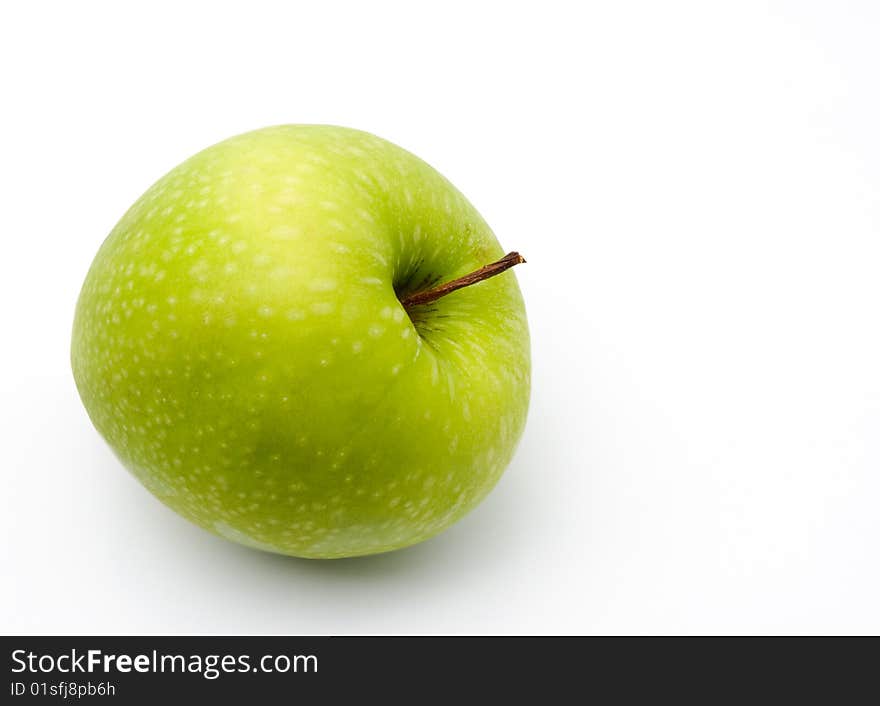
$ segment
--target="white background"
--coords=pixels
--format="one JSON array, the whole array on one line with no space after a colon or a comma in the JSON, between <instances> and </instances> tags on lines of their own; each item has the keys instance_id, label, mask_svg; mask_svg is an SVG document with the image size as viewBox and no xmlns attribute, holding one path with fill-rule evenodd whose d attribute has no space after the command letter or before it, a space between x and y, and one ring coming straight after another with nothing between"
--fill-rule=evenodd
<instances>
[{"instance_id":1,"label":"white background","mask_svg":"<svg viewBox=\"0 0 880 706\"><path fill-rule=\"evenodd\" d=\"M880 10L876 3L544 2L535 3L61 3L4 3L0 12L0 144L2 339L0 535L0 630L6 633L795 633L880 632L880 315ZM438 167L478 206L507 249L520 249L530 261L517 271L527 302L533 337L534 379L530 421L516 457L496 491L458 526L419 547L373 558L320 562L286 559L234 546L193 527L159 504L122 469L91 426L75 392L67 358L74 303L92 256L117 219L151 182L191 153L235 133L282 122L328 122L367 129L402 145Z\"/></svg>"}]
</instances>

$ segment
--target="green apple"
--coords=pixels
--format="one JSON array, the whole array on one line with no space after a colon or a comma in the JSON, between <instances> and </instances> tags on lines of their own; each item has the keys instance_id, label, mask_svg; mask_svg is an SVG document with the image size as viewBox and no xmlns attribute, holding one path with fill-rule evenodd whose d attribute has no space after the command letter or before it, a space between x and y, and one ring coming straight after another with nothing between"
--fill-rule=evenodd
<instances>
[{"instance_id":1,"label":"green apple","mask_svg":"<svg viewBox=\"0 0 880 706\"><path fill-rule=\"evenodd\" d=\"M232 138L198 153L160 179L127 212L102 245L88 273L77 304L72 341L72 366L79 393L94 425L126 467L163 502L193 522L228 539L268 551L304 557L331 558L384 552L419 542L449 527L488 494L509 462L525 424L530 390L529 336L523 302L513 272L499 273L521 259L505 258L492 231L465 197L434 169L405 150L370 134L340 127L295 125L263 129Z\"/></svg>"}]
</instances>

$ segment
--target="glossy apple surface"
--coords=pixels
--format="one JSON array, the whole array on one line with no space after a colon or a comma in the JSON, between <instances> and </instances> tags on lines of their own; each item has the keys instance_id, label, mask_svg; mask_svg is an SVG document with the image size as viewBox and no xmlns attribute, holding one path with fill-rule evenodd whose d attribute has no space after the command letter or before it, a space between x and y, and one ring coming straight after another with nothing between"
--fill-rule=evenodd
<instances>
[{"instance_id":1,"label":"glossy apple surface","mask_svg":"<svg viewBox=\"0 0 880 706\"><path fill-rule=\"evenodd\" d=\"M202 527L242 544L293 556L331 558L383 552L419 542L450 526L489 493L509 462L526 420L530 380L529 337L523 301L512 271L408 310L400 304L405 295L462 276L504 254L490 228L463 195L429 165L397 146L367 133L339 127L290 125L240 135L202 151L159 180L127 212L102 245L88 273L75 311L71 362L79 393L95 426L125 466L164 503Z\"/></svg>"}]
</instances>

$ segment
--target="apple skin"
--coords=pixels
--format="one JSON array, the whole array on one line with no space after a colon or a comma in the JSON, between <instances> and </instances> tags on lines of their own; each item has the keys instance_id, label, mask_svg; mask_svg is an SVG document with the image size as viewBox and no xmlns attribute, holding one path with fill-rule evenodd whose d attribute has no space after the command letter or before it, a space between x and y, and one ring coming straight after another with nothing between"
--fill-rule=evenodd
<instances>
[{"instance_id":1,"label":"apple skin","mask_svg":"<svg viewBox=\"0 0 880 706\"><path fill-rule=\"evenodd\" d=\"M236 136L200 152L160 179L130 208L103 243L88 273L76 307L71 356L76 385L90 419L124 465L165 504L193 522L228 539L263 550L302 557L333 558L385 552L423 541L455 523L491 490L510 461L525 424L530 390L529 334L523 300L512 270L406 312L397 297L462 276L504 254L490 228L464 196L433 168L405 150L368 133L334 126L286 125Z\"/></svg>"}]
</instances>

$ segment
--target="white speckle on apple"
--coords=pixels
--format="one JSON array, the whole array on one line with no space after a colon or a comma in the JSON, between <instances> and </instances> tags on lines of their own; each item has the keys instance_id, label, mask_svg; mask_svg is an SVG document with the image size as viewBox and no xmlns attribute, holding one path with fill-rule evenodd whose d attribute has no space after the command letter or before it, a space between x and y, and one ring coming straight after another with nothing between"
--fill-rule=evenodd
<instances>
[{"instance_id":1,"label":"white speckle on apple","mask_svg":"<svg viewBox=\"0 0 880 706\"><path fill-rule=\"evenodd\" d=\"M446 377L447 385L448 392L450 401L455 401L455 397L456 393L454 377L451 372L452 371L447 371Z\"/></svg>"},{"instance_id":2,"label":"white speckle on apple","mask_svg":"<svg viewBox=\"0 0 880 706\"><path fill-rule=\"evenodd\" d=\"M329 292L333 291L337 288L337 284L336 280L329 278L317 278L309 281L309 290L315 292Z\"/></svg>"},{"instance_id":3,"label":"white speckle on apple","mask_svg":"<svg viewBox=\"0 0 880 706\"><path fill-rule=\"evenodd\" d=\"M281 224L273 227L269 232L269 237L276 240L295 240L301 236L301 231L298 227L288 224Z\"/></svg>"},{"instance_id":4,"label":"white speckle on apple","mask_svg":"<svg viewBox=\"0 0 880 706\"><path fill-rule=\"evenodd\" d=\"M332 313L335 309L335 303L328 301L320 301L312 304L309 308L312 313L319 315L327 315Z\"/></svg>"},{"instance_id":5,"label":"white speckle on apple","mask_svg":"<svg viewBox=\"0 0 880 706\"><path fill-rule=\"evenodd\" d=\"M272 268L269 273L269 278L276 282L280 281L287 282L291 281L295 274L295 269L287 265L280 265Z\"/></svg>"}]
</instances>

